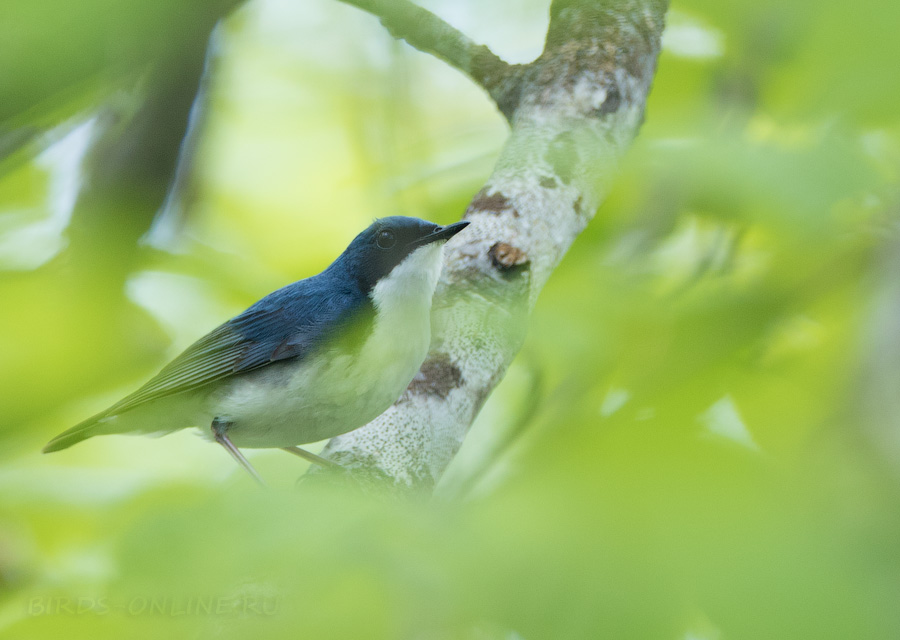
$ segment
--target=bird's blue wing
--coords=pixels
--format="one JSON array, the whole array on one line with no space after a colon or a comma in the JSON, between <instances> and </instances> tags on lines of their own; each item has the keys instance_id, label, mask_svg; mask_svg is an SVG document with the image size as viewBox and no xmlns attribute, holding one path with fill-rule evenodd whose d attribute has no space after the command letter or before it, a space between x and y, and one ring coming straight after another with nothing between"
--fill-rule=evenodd
<instances>
[{"instance_id":1,"label":"bird's blue wing","mask_svg":"<svg viewBox=\"0 0 900 640\"><path fill-rule=\"evenodd\" d=\"M124 412L148 401L202 387L212 382L262 367L281 360L305 357L343 330L350 329L366 331L371 317L371 304L365 295L317 282L317 277L297 282L273 293L202 338L182 353L139 389L106 411L105 416Z\"/></svg>"}]
</instances>

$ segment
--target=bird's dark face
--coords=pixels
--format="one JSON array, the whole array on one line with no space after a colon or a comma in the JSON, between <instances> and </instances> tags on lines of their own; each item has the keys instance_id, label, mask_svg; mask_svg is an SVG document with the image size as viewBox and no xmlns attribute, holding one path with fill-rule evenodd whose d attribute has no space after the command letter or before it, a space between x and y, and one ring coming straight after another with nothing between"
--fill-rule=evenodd
<instances>
[{"instance_id":1,"label":"bird's dark face","mask_svg":"<svg viewBox=\"0 0 900 640\"><path fill-rule=\"evenodd\" d=\"M403 264L405 268L415 268L423 252L433 253L441 245L467 226L469 222L458 222L444 227L421 219L401 216L392 216L378 220L356 237L338 260L344 262L365 293L370 293L377 283L392 274L396 268Z\"/></svg>"}]
</instances>

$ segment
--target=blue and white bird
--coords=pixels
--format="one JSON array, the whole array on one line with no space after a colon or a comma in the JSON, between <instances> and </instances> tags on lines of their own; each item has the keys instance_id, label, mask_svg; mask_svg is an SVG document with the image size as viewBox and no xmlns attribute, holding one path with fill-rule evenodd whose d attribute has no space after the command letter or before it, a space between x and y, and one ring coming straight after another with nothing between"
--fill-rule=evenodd
<instances>
[{"instance_id":1,"label":"blue and white bird","mask_svg":"<svg viewBox=\"0 0 900 640\"><path fill-rule=\"evenodd\" d=\"M43 452L59 451L92 436L108 434L159 434L198 426L223 447L258 481L258 475L238 448L282 448L318 463L328 462L296 447L358 429L385 411L402 394L426 358L430 342L430 315L432 299L442 265L442 245L468 225L465 221L443 227L417 218L395 216L380 219L358 235L338 258L323 272L275 291L197 341L140 388L106 410L60 434L46 445Z\"/></svg>"}]
</instances>

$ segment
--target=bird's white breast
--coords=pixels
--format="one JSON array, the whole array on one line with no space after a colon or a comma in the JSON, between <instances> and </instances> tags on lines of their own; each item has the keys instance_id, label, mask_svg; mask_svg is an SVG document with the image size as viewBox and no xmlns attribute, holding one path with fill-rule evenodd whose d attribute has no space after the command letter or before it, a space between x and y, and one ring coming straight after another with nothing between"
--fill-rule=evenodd
<instances>
[{"instance_id":1,"label":"bird's white breast","mask_svg":"<svg viewBox=\"0 0 900 640\"><path fill-rule=\"evenodd\" d=\"M216 398L216 412L234 423L228 434L238 447L276 447L296 445L325 439L360 427L384 412L404 391L423 362L430 343L430 313L432 297L442 264L441 244L430 244L416 250L376 284L371 296L376 310L373 329L357 352L350 354L326 351L312 358L268 366L235 382L224 397Z\"/></svg>"}]
</instances>

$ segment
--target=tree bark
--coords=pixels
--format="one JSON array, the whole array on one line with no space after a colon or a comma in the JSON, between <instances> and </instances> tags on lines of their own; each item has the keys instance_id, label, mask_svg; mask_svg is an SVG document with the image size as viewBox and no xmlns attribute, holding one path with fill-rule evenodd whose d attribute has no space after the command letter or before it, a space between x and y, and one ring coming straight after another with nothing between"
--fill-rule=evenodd
<instances>
[{"instance_id":1,"label":"tree bark","mask_svg":"<svg viewBox=\"0 0 900 640\"><path fill-rule=\"evenodd\" d=\"M492 175L464 213L471 226L447 245L443 272L434 297L432 346L424 365L401 398L384 414L363 428L330 440L322 455L348 468L358 480L392 483L397 489L431 490L453 457L485 400L501 379L524 341L527 317L545 283L579 233L585 228L607 193L618 162L640 128L658 56L668 0L554 0L543 54L529 64L512 66L500 61L490 64L491 73L475 72L454 62L487 90L511 124L511 133ZM428 33L416 32L417 21L394 22L391 33L426 51L437 50L427 44ZM350 2L376 13L387 2ZM460 39L469 51L476 46L485 60L493 59L487 49ZM435 15L427 14L431 33L440 33Z\"/></svg>"}]
</instances>

